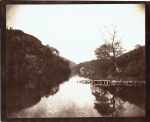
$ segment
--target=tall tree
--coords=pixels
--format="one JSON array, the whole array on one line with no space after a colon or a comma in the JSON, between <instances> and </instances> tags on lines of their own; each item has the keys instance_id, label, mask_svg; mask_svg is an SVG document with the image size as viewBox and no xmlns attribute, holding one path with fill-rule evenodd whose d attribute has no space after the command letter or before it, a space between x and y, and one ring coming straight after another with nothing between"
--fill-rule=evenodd
<instances>
[{"instance_id":1,"label":"tall tree","mask_svg":"<svg viewBox=\"0 0 150 122\"><path fill-rule=\"evenodd\" d=\"M120 72L119 67L118 69L117 60L116 62L117 57L121 55L123 52L123 48L121 46L121 42L119 38L117 36L117 31L114 29L112 33L109 33L109 36L111 36L107 39L106 39L104 44L103 44L95 50L96 57L100 60L103 61L108 60L112 60L114 67L114 69L117 73Z\"/></svg>"}]
</instances>

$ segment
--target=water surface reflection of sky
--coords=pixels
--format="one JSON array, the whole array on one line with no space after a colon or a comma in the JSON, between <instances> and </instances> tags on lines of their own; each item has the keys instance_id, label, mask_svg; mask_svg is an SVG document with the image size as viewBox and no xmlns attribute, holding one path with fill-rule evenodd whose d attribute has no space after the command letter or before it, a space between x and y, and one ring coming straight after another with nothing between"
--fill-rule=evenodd
<instances>
[{"instance_id":1,"label":"water surface reflection of sky","mask_svg":"<svg viewBox=\"0 0 150 122\"><path fill-rule=\"evenodd\" d=\"M102 116L94 107L95 96L93 95L92 94L90 84L83 84L78 82L76 82L85 79L78 76L74 76L68 81L60 85L60 88L58 92L52 96L47 97L43 97L40 102L32 107L24 109L17 113L14 113L13 117L34 118L42 118L47 117L45 118L54 117L102 117ZM120 109L117 115L122 117L139 116L144 116L145 113L144 110L143 110L137 106L128 102L125 102L123 105L122 109Z\"/></svg>"}]
</instances>

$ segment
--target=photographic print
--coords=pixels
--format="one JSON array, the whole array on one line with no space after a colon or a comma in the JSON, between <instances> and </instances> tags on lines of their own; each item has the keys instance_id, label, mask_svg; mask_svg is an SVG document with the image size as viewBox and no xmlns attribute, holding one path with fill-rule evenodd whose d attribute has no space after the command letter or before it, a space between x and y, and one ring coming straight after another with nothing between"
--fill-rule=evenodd
<instances>
[{"instance_id":1,"label":"photographic print","mask_svg":"<svg viewBox=\"0 0 150 122\"><path fill-rule=\"evenodd\" d=\"M7 118L62 118L95 117L145 117L145 42L145 4L135 4L7 4L6 7L6 108Z\"/></svg>"}]
</instances>

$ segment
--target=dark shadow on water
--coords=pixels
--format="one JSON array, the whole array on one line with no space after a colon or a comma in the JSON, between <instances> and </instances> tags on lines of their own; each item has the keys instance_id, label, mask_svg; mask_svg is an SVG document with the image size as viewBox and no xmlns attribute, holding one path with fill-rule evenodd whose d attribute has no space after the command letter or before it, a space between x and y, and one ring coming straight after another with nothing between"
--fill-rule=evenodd
<instances>
[{"instance_id":1,"label":"dark shadow on water","mask_svg":"<svg viewBox=\"0 0 150 122\"><path fill-rule=\"evenodd\" d=\"M97 96L96 98L97 102L94 103L95 107L96 110L102 115L108 115L112 114L115 110L112 103L111 104L109 98L104 95L100 96L99 97Z\"/></svg>"},{"instance_id":2,"label":"dark shadow on water","mask_svg":"<svg viewBox=\"0 0 150 122\"><path fill-rule=\"evenodd\" d=\"M18 91L17 93L15 88L15 95L13 91L12 94L7 95L7 108L8 112L7 110L8 115L14 112L20 111L21 110L32 106L38 103L38 101L39 103L41 99L43 96L50 97L48 96L53 95L58 92L59 88L59 86L55 86L57 87L54 87L46 91L47 90L43 91L44 90L40 91L40 89L26 89L28 90L24 89L23 92L20 88L20 92ZM11 105L10 103L11 101Z\"/></svg>"},{"instance_id":3,"label":"dark shadow on water","mask_svg":"<svg viewBox=\"0 0 150 122\"><path fill-rule=\"evenodd\" d=\"M128 102L132 104L136 105L141 108L141 110L145 109L145 87L143 86L139 86L137 87L101 87L100 86L99 91L93 92L92 93L95 97L96 99L94 105L95 109L102 115L107 116L107 115L112 116L118 116L117 113L118 112L123 109L123 103ZM110 94L111 92L111 95L108 95L108 93Z\"/></svg>"},{"instance_id":4,"label":"dark shadow on water","mask_svg":"<svg viewBox=\"0 0 150 122\"><path fill-rule=\"evenodd\" d=\"M121 98L123 101L127 101L138 106L143 107L145 103L145 87L143 84L142 86L130 87L132 86L126 87L118 87L114 88L116 87L111 87L107 88L108 91L113 94L117 97Z\"/></svg>"}]
</instances>

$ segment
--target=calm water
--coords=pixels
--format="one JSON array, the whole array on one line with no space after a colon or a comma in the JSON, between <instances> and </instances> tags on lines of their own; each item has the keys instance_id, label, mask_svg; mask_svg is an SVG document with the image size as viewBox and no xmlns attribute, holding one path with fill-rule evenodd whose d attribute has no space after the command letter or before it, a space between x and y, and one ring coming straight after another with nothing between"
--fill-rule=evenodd
<instances>
[{"instance_id":1,"label":"calm water","mask_svg":"<svg viewBox=\"0 0 150 122\"><path fill-rule=\"evenodd\" d=\"M55 94L52 96L47 97L43 97L39 103L29 108L24 109L18 112L11 115L13 117L26 117L30 118L31 117L36 118L41 117L39 118L50 117L101 117L105 115L103 115L95 109L94 104L94 103L96 99L94 95L92 95L91 90L90 84L86 84L80 83L77 81L84 79L86 79L78 76L74 76L68 81L60 85L59 91ZM144 116L145 113L144 110L137 106L128 102L123 102L122 107L118 110L117 111L117 116ZM110 116L112 115L108 115L106 116ZM112 96L110 95L109 95L107 96Z\"/></svg>"}]
</instances>

